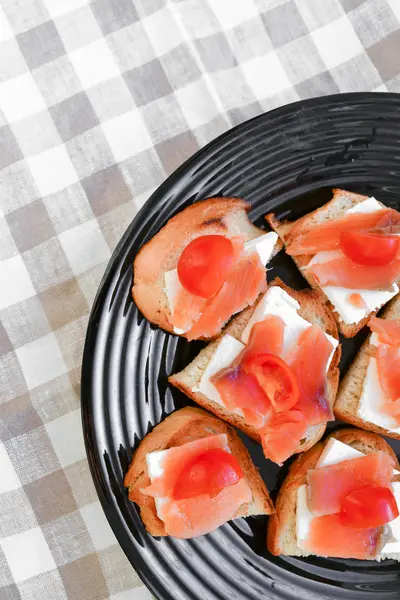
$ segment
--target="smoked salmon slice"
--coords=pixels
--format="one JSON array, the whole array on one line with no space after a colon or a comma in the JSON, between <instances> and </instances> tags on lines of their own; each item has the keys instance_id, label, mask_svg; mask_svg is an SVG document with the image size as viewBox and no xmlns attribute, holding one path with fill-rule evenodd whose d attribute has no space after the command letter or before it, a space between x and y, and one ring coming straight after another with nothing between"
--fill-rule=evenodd
<instances>
[{"instance_id":1,"label":"smoked salmon slice","mask_svg":"<svg viewBox=\"0 0 400 600\"><path fill-rule=\"evenodd\" d=\"M372 317L369 321L368 325L372 332L377 334L380 342L384 344L388 344L396 347L400 347L400 323L396 321L387 319L383 319L376 317Z\"/></svg>"},{"instance_id":2,"label":"smoked salmon slice","mask_svg":"<svg viewBox=\"0 0 400 600\"><path fill-rule=\"evenodd\" d=\"M266 395L259 385L256 378L252 375L248 373L239 365L222 370L210 379L218 391L225 406L230 410L241 409L245 417L247 422L255 427L261 427L271 410L271 404Z\"/></svg>"},{"instance_id":3,"label":"smoked salmon slice","mask_svg":"<svg viewBox=\"0 0 400 600\"><path fill-rule=\"evenodd\" d=\"M392 416L399 422L400 414L400 353L400 349L386 344L380 344L376 351L376 356L379 382L386 398L386 402L382 409L383 411Z\"/></svg>"},{"instance_id":4,"label":"smoked salmon slice","mask_svg":"<svg viewBox=\"0 0 400 600\"><path fill-rule=\"evenodd\" d=\"M290 234L292 241L287 247L286 252L291 256L316 254L316 252L334 250L340 248L340 237L342 232L347 231L362 231L374 229L387 221L391 223L397 223L400 219L400 215L396 210L384 208L371 213L350 213L338 219L330 220L318 225L308 226L308 227L300 222L292 228Z\"/></svg>"},{"instance_id":5,"label":"smoked salmon slice","mask_svg":"<svg viewBox=\"0 0 400 600\"><path fill-rule=\"evenodd\" d=\"M313 554L326 557L347 558L353 558L366 560L375 558L379 549L379 540L382 528L353 529L345 526L341 523L340 516L336 514L330 514L312 519L309 532L307 538L301 542L304 549Z\"/></svg>"},{"instance_id":6,"label":"smoked salmon slice","mask_svg":"<svg viewBox=\"0 0 400 600\"><path fill-rule=\"evenodd\" d=\"M316 516L330 515L340 512L342 502L346 496L355 491L370 486L389 487L393 476L394 463L392 457L385 452L379 451L361 457L343 461L337 464L309 470L307 474L307 488L309 509Z\"/></svg>"},{"instance_id":7,"label":"smoked salmon slice","mask_svg":"<svg viewBox=\"0 0 400 600\"><path fill-rule=\"evenodd\" d=\"M220 448L224 449L227 444L227 438L225 434L217 434L209 436L190 442L169 449L162 461L162 468L163 472L160 476L153 479L149 486L141 490L142 493L156 498L163 498L172 496L178 477L188 463L201 452L209 449Z\"/></svg>"},{"instance_id":8,"label":"smoked salmon slice","mask_svg":"<svg viewBox=\"0 0 400 600\"><path fill-rule=\"evenodd\" d=\"M275 413L267 420L267 424L260 430L261 442L265 456L274 462L281 464L291 456L298 448L301 440L305 438L309 423L305 416L298 410L284 411L286 412Z\"/></svg>"},{"instance_id":9,"label":"smoked salmon slice","mask_svg":"<svg viewBox=\"0 0 400 600\"><path fill-rule=\"evenodd\" d=\"M168 501L159 508L160 516L164 522L166 534L178 538L186 539L206 534L216 529L236 516L241 504L252 502L252 491L243 477L237 484L225 488L212 498L207 494L177 501Z\"/></svg>"},{"instance_id":10,"label":"smoked salmon slice","mask_svg":"<svg viewBox=\"0 0 400 600\"><path fill-rule=\"evenodd\" d=\"M324 333L318 326L311 326L304 330L298 338L297 346L293 351L291 357L288 357L288 362L296 376L299 385L300 393L300 397L298 402L294 408L299 409L308 420L310 425L314 425L334 419L332 409L329 404L327 399L325 390L326 380L326 369L329 358L333 350L333 346Z\"/></svg>"},{"instance_id":11,"label":"smoked salmon slice","mask_svg":"<svg viewBox=\"0 0 400 600\"><path fill-rule=\"evenodd\" d=\"M262 322L260 321L254 324L251 329L249 339L243 354L242 359L246 360L258 355L270 353L279 356L281 356L283 348L285 323L282 318L276 315L267 315Z\"/></svg>"},{"instance_id":12,"label":"smoked salmon slice","mask_svg":"<svg viewBox=\"0 0 400 600\"><path fill-rule=\"evenodd\" d=\"M234 314L238 313L248 306L253 304L259 295L266 290L266 282L265 269L261 262L258 254L254 253L240 259L230 271L226 280L219 291L212 299L208 300L200 317L187 334L188 341L202 337L211 337L218 333L226 321Z\"/></svg>"},{"instance_id":13,"label":"smoked salmon slice","mask_svg":"<svg viewBox=\"0 0 400 600\"><path fill-rule=\"evenodd\" d=\"M399 280L400 276L400 259L397 259L385 266L365 266L354 263L343 254L343 255L323 263L316 263L306 268L318 281L321 286L335 286L352 289L359 289L372 290L374 289L385 290L392 287L393 283Z\"/></svg>"},{"instance_id":14,"label":"smoked salmon slice","mask_svg":"<svg viewBox=\"0 0 400 600\"><path fill-rule=\"evenodd\" d=\"M169 319L172 325L177 329L185 331L191 328L194 323L199 320L206 304L207 300L189 293L186 289L181 286L179 290L177 301L173 313Z\"/></svg>"}]
</instances>

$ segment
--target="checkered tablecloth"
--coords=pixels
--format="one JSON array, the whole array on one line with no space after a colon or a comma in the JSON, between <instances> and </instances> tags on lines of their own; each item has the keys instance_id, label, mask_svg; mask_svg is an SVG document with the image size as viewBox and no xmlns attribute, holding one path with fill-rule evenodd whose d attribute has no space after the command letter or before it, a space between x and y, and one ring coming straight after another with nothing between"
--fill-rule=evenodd
<instances>
[{"instance_id":1,"label":"checkered tablecloth","mask_svg":"<svg viewBox=\"0 0 400 600\"><path fill-rule=\"evenodd\" d=\"M103 514L90 477L81 430L79 388L81 356L90 307L108 259L124 230L150 194L173 170L200 147L234 125L267 110L306 97L349 91L400 91L400 0L94 0L0 0L0 503L0 600L145 600L151 598L123 554Z\"/></svg>"}]
</instances>

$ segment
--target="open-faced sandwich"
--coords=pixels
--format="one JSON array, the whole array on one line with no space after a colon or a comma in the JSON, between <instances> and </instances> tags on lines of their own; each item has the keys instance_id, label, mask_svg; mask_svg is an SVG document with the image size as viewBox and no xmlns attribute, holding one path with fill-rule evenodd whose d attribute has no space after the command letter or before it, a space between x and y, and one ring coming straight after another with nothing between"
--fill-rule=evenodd
<instances>
[{"instance_id":1,"label":"open-faced sandwich","mask_svg":"<svg viewBox=\"0 0 400 600\"><path fill-rule=\"evenodd\" d=\"M267 221L278 234L285 245L286 251L293 259L310 285L328 301L341 331L345 337L353 337L376 312L399 292L400 266L400 213L393 209L386 207L374 198L335 189L332 200L317 210L294 222L280 221L271 214L266 217Z\"/></svg>"},{"instance_id":2,"label":"open-faced sandwich","mask_svg":"<svg viewBox=\"0 0 400 600\"><path fill-rule=\"evenodd\" d=\"M266 487L241 440L232 428L216 417L198 408L186 407L173 413L157 426L143 439L135 452L123 484L129 489L129 498L139 506L142 520L148 532L154 536L171 536L179 538L191 538L211 532L229 520L250 515L271 514L274 509Z\"/></svg>"},{"instance_id":3,"label":"open-faced sandwich","mask_svg":"<svg viewBox=\"0 0 400 600\"><path fill-rule=\"evenodd\" d=\"M219 338L208 344L190 364L180 372L169 377L169 381L197 403L240 429L263 445L265 456L277 463L282 463L293 454L305 451L316 443L324 433L327 421L334 419L332 409L338 386L340 349L336 323L330 311L313 290L294 291L276 279L254 306L245 310L228 325Z\"/></svg>"},{"instance_id":4,"label":"open-faced sandwich","mask_svg":"<svg viewBox=\"0 0 400 600\"><path fill-rule=\"evenodd\" d=\"M378 560L385 558L400 560L400 520L399 515L400 499L399 465L393 450L381 437L376 434L353 428L346 428L330 435L324 443L320 442L293 462L278 495L275 514L270 517L268 524L267 544L270 551L275 555L310 556L315 555L326 557Z\"/></svg>"},{"instance_id":5,"label":"open-faced sandwich","mask_svg":"<svg viewBox=\"0 0 400 600\"><path fill-rule=\"evenodd\" d=\"M398 297L392 301L379 318L373 317L368 324L371 332L341 382L334 409L337 418L360 427L395 438L400 439L400 298Z\"/></svg>"},{"instance_id":6,"label":"open-faced sandwich","mask_svg":"<svg viewBox=\"0 0 400 600\"><path fill-rule=\"evenodd\" d=\"M281 246L276 233L272 232L267 233L251 224L247 215L250 205L238 198L212 198L192 204L176 215L139 251L134 261L134 282L132 292L136 305L149 321L170 332L185 336L189 339L209 339L217 336L231 316L252 305L260 294L266 289L266 275L265 266Z\"/></svg>"}]
</instances>

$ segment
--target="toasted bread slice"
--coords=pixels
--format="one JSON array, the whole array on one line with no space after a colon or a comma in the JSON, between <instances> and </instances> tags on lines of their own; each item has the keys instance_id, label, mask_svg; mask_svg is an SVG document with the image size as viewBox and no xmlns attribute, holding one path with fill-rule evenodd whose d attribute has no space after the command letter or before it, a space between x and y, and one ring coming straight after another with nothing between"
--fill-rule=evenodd
<instances>
[{"instance_id":1,"label":"toasted bread slice","mask_svg":"<svg viewBox=\"0 0 400 600\"><path fill-rule=\"evenodd\" d=\"M366 421L357 415L358 408L363 389L364 382L370 358L375 352L375 348L370 342L371 333L361 347L356 357L341 381L340 384L334 408L335 415L338 419L364 429L396 439L400 439L400 434L393 432L371 422ZM400 298L396 296L387 306L380 317L385 319L400 320Z\"/></svg>"},{"instance_id":2,"label":"toasted bread slice","mask_svg":"<svg viewBox=\"0 0 400 600\"><path fill-rule=\"evenodd\" d=\"M343 216L351 208L368 198L366 196L338 189L333 189L333 196L332 200L316 210L293 222L285 221L279 221L272 212L265 217L270 226L279 236L284 245L288 246L292 241L290 232L293 226L301 223L305 225L312 225L321 224L329 220L337 219ZM306 271L302 270L309 262L312 258L312 255L300 255L292 258L310 285L320 296L322 301L330 307L338 324L340 332L347 338L355 336L367 323L369 319L377 313L379 309L371 313L359 322L352 324L345 324L341 319L339 315L324 293L317 281L311 274Z\"/></svg>"},{"instance_id":3,"label":"toasted bread slice","mask_svg":"<svg viewBox=\"0 0 400 600\"><path fill-rule=\"evenodd\" d=\"M194 392L192 388L198 388L204 371L217 348L220 338L207 345L191 363L180 372L169 377L169 382L183 392L198 404L241 430L260 443L260 436L257 429L245 421L244 417L230 411L223 406L208 398L200 392ZM337 326L331 313L321 300L319 295L311 290L295 291L288 287L280 279L276 279L270 284L279 286L300 303L299 315L308 321L321 327L324 331L337 339L338 335ZM332 359L327 376L327 396L329 403L333 406L337 391L339 380L339 371L338 366L341 351L339 345ZM251 317L258 303L250 307L234 318L221 334L228 334L239 340L244 329ZM326 424L309 427L306 438L298 447L297 452L303 452L313 446L322 436L326 428Z\"/></svg>"},{"instance_id":4,"label":"toasted bread slice","mask_svg":"<svg viewBox=\"0 0 400 600\"><path fill-rule=\"evenodd\" d=\"M146 455L151 452L175 447L210 435L223 433L227 435L229 447L239 462L247 482L252 490L253 498L251 503L244 504L239 508L236 517L246 517L251 515L270 514L275 510L266 487L246 448L235 431L221 420L201 409L193 407L186 407L169 415L164 421L159 424L142 440L133 457L123 484L128 488L129 499L139 506L141 518L148 532L154 536L166 536L164 524L157 515L154 499L141 493L140 489L144 487L150 483L147 471Z\"/></svg>"},{"instance_id":5,"label":"toasted bread slice","mask_svg":"<svg viewBox=\"0 0 400 600\"><path fill-rule=\"evenodd\" d=\"M247 215L250 205L242 199L221 197L208 199L192 204L172 218L168 222L150 241L143 246L136 256L133 264L134 272L134 284L132 290L133 298L138 308L149 321L171 333L175 332L169 320L170 312L166 293L164 276L166 272L175 269L182 251L191 240L201 235L220 234L230 238L240 235L246 242L267 233L261 229L253 225L249 220ZM282 248L281 243L277 241L274 254Z\"/></svg>"},{"instance_id":6,"label":"toasted bread slice","mask_svg":"<svg viewBox=\"0 0 400 600\"><path fill-rule=\"evenodd\" d=\"M300 486L306 483L306 477L308 469L314 469L328 440L332 437L355 448L365 454L380 451L384 451L391 455L395 462L395 468L399 469L398 460L393 450L385 440L376 434L353 428L343 428L329 435L324 442L320 442L307 452L296 458L290 467L287 475L280 489L275 505L276 511L268 520L267 545L270 552L275 555L308 556L308 554L297 545L296 523L297 501L297 491ZM392 558L400 560L400 556Z\"/></svg>"}]
</instances>

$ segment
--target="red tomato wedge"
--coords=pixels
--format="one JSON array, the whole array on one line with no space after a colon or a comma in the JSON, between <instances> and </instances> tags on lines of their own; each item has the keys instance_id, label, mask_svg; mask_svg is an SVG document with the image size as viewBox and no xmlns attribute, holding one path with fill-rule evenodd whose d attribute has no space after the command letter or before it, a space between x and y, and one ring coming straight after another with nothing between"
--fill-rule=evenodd
<instances>
[{"instance_id":1,"label":"red tomato wedge","mask_svg":"<svg viewBox=\"0 0 400 600\"><path fill-rule=\"evenodd\" d=\"M307 254L315 254L320 251L334 250L340 248L340 238L343 231L363 231L373 229L380 223L388 222L390 214L390 221L394 221L400 219L400 215L394 209L384 209L369 213L350 213L338 219L327 221L321 224L307 227L300 222L292 228L290 235L292 240L285 251L292 256Z\"/></svg>"},{"instance_id":2,"label":"red tomato wedge","mask_svg":"<svg viewBox=\"0 0 400 600\"><path fill-rule=\"evenodd\" d=\"M141 490L143 494L155 497L172 497L179 474L200 454L211 449L222 449L226 446L227 440L226 435L222 434L217 434L202 438L169 449L162 463L163 472L162 475L153 479L151 484Z\"/></svg>"},{"instance_id":3,"label":"red tomato wedge","mask_svg":"<svg viewBox=\"0 0 400 600\"><path fill-rule=\"evenodd\" d=\"M348 460L330 466L309 470L307 474L309 509L317 516L339 513L344 499L354 491L370 486L389 487L393 476L394 460L385 452L379 451L361 457Z\"/></svg>"},{"instance_id":4,"label":"red tomato wedge","mask_svg":"<svg viewBox=\"0 0 400 600\"><path fill-rule=\"evenodd\" d=\"M212 498L216 495L223 489L231 486L237 483L243 477L243 473L237 458L226 450L219 448L214 448L203 451L186 464L177 479L172 496L172 500L180 500L205 494L209 494Z\"/></svg>"},{"instance_id":5,"label":"red tomato wedge","mask_svg":"<svg viewBox=\"0 0 400 600\"><path fill-rule=\"evenodd\" d=\"M370 266L384 266L389 264L394 261L398 253L400 242L400 237L392 235L385 235L367 232L355 231L343 231L340 237L340 247L346 257L356 264Z\"/></svg>"},{"instance_id":6,"label":"red tomato wedge","mask_svg":"<svg viewBox=\"0 0 400 600\"><path fill-rule=\"evenodd\" d=\"M386 344L391 345L395 347L400 347L400 322L392 320L386 319L382 319L377 317L373 317L369 320L368 325L372 332L375 332L378 336L380 342Z\"/></svg>"},{"instance_id":7,"label":"red tomato wedge","mask_svg":"<svg viewBox=\"0 0 400 600\"><path fill-rule=\"evenodd\" d=\"M234 314L241 311L248 306L254 303L260 293L264 292L266 288L266 278L265 267L263 266L257 253L254 253L248 256L243 256L231 269L224 283L216 295L208 300L201 316L187 334L188 341L202 337L212 337L217 334L225 323Z\"/></svg>"},{"instance_id":8,"label":"red tomato wedge","mask_svg":"<svg viewBox=\"0 0 400 600\"><path fill-rule=\"evenodd\" d=\"M226 279L234 259L234 248L230 239L221 235L204 235L196 238L187 245L180 256L177 267L178 275L181 284L190 294L204 298L208 298L216 294Z\"/></svg>"},{"instance_id":9,"label":"red tomato wedge","mask_svg":"<svg viewBox=\"0 0 400 600\"><path fill-rule=\"evenodd\" d=\"M160 507L160 516L164 522L166 535L185 539L204 535L216 529L228 521L238 516L238 512L241 506L252 501L252 492L246 480L242 478L237 484L225 488L213 498L207 494L181 500L168 502Z\"/></svg>"},{"instance_id":10,"label":"red tomato wedge","mask_svg":"<svg viewBox=\"0 0 400 600\"><path fill-rule=\"evenodd\" d=\"M221 371L211 378L211 381L217 389L225 406L231 410L238 409L242 410L248 423L256 427L262 426L266 417L271 411L271 404L267 397L254 376L246 372L240 364Z\"/></svg>"},{"instance_id":11,"label":"red tomato wedge","mask_svg":"<svg viewBox=\"0 0 400 600\"><path fill-rule=\"evenodd\" d=\"M374 289L385 290L391 287L393 283L399 280L400 276L400 259L395 260L389 264L384 266L368 266L356 264L344 255L326 262L313 264L306 270L313 275L318 281L321 286L337 286L352 289L358 288L359 289L372 290Z\"/></svg>"},{"instance_id":12,"label":"red tomato wedge","mask_svg":"<svg viewBox=\"0 0 400 600\"><path fill-rule=\"evenodd\" d=\"M285 323L281 317L274 315L267 315L264 320L256 323L252 326L247 344L242 358L244 365L249 360L256 356L263 354L273 354L278 356L281 354L283 347Z\"/></svg>"},{"instance_id":13,"label":"red tomato wedge","mask_svg":"<svg viewBox=\"0 0 400 600\"><path fill-rule=\"evenodd\" d=\"M333 419L332 410L327 400L325 392L326 376L326 369L333 347L331 343L320 328L316 326L311 326L304 330L298 339L297 345L288 361L299 385L299 399L295 408L301 411L312 426Z\"/></svg>"},{"instance_id":14,"label":"red tomato wedge","mask_svg":"<svg viewBox=\"0 0 400 600\"><path fill-rule=\"evenodd\" d=\"M347 527L358 529L372 528L379 527L386 524L395 519L399 516L399 512L394 494L389 488L377 486L375 487L367 487L354 491L344 498L341 505L340 518L341 523Z\"/></svg>"},{"instance_id":15,"label":"red tomato wedge","mask_svg":"<svg viewBox=\"0 0 400 600\"><path fill-rule=\"evenodd\" d=\"M260 431L261 441L265 457L276 463L281 464L291 456L297 449L301 440L306 437L306 433L309 423L305 416L299 410L291 410L286 412L272 413L268 419L266 424Z\"/></svg>"},{"instance_id":16,"label":"red tomato wedge","mask_svg":"<svg viewBox=\"0 0 400 600\"><path fill-rule=\"evenodd\" d=\"M281 412L289 410L294 407L299 398L299 386L295 375L293 371L283 359L273 354L261 354L243 358L242 365L246 372L254 376L261 388L268 398L273 407L276 412Z\"/></svg>"},{"instance_id":17,"label":"red tomato wedge","mask_svg":"<svg viewBox=\"0 0 400 600\"><path fill-rule=\"evenodd\" d=\"M353 558L366 560L375 558L379 549L379 541L381 532L381 528L356 529L352 529L345 526L341 521L340 515L336 514L332 514L315 518L311 521L309 534L306 540L302 542L303 547L310 553L321 556L337 558Z\"/></svg>"}]
</instances>

